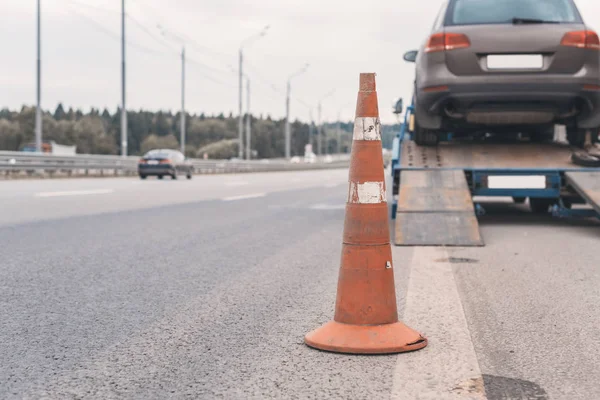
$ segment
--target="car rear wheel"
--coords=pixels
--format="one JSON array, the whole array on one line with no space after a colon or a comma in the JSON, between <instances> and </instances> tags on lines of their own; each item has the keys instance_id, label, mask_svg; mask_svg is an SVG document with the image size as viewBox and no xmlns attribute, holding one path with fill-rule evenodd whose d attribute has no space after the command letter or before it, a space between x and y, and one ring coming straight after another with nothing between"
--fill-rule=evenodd
<instances>
[{"instance_id":1,"label":"car rear wheel","mask_svg":"<svg viewBox=\"0 0 600 400\"><path fill-rule=\"evenodd\" d=\"M139 175L140 179L144 180L148 177L145 175L140 175L140 177Z\"/></svg>"},{"instance_id":2,"label":"car rear wheel","mask_svg":"<svg viewBox=\"0 0 600 400\"><path fill-rule=\"evenodd\" d=\"M554 140L554 127L550 128L544 129L543 130L535 131L530 134L530 139L532 142L539 143L550 142Z\"/></svg>"},{"instance_id":3,"label":"car rear wheel","mask_svg":"<svg viewBox=\"0 0 600 400\"><path fill-rule=\"evenodd\" d=\"M163 175L158 175L158 179L161 180L163 179Z\"/></svg>"},{"instance_id":4,"label":"car rear wheel","mask_svg":"<svg viewBox=\"0 0 600 400\"><path fill-rule=\"evenodd\" d=\"M571 158L574 164L585 167L596 168L600 167L600 157L590 154L584 151L574 151Z\"/></svg>"},{"instance_id":5,"label":"car rear wheel","mask_svg":"<svg viewBox=\"0 0 600 400\"><path fill-rule=\"evenodd\" d=\"M573 126L567 126L567 139L570 145L581 148L583 148L585 145L587 129L577 128ZM599 128L589 130L591 134L591 144L598 143L599 139L598 137L599 133Z\"/></svg>"},{"instance_id":6,"label":"car rear wheel","mask_svg":"<svg viewBox=\"0 0 600 400\"><path fill-rule=\"evenodd\" d=\"M172 180L177 180L178 178L177 172L176 171L172 174L171 175Z\"/></svg>"},{"instance_id":7,"label":"car rear wheel","mask_svg":"<svg viewBox=\"0 0 600 400\"><path fill-rule=\"evenodd\" d=\"M193 173L189 172L188 173L186 176L187 179L190 180L192 179L192 174Z\"/></svg>"},{"instance_id":8,"label":"car rear wheel","mask_svg":"<svg viewBox=\"0 0 600 400\"><path fill-rule=\"evenodd\" d=\"M422 146L436 146L439 142L439 136L438 131L421 128L415 121L415 125L414 140L417 145Z\"/></svg>"},{"instance_id":9,"label":"car rear wheel","mask_svg":"<svg viewBox=\"0 0 600 400\"><path fill-rule=\"evenodd\" d=\"M530 208L533 213L540 214L544 214L548 213L550 206L552 206L555 202L556 201L552 199L542 198L529 198Z\"/></svg>"}]
</instances>

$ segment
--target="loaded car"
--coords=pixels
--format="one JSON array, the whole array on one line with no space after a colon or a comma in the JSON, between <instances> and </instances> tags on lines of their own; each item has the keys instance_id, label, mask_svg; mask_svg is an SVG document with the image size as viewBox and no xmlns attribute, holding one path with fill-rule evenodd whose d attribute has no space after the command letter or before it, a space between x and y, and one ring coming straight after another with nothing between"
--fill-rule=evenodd
<instances>
[{"instance_id":1,"label":"loaded car","mask_svg":"<svg viewBox=\"0 0 600 400\"><path fill-rule=\"evenodd\" d=\"M138 167L138 174L141 179L145 179L149 176L157 176L160 180L165 176L169 176L173 179L177 179L178 175L185 175L187 179L191 179L194 171L193 166L185 157L181 152L175 150L165 149L156 149L148 152L139 160Z\"/></svg>"},{"instance_id":2,"label":"loaded car","mask_svg":"<svg viewBox=\"0 0 600 400\"><path fill-rule=\"evenodd\" d=\"M600 41L598 35L585 24L573 0L448 0L442 5L432 31L419 50L406 52L404 60L417 63L414 92L415 116L415 141L420 145L437 145L442 132L452 132L455 137L490 134L501 135L520 133L535 141L553 140L555 124L566 125L568 142L576 146L583 146L588 131L593 142L598 141L598 129L600 125Z\"/></svg>"}]
</instances>

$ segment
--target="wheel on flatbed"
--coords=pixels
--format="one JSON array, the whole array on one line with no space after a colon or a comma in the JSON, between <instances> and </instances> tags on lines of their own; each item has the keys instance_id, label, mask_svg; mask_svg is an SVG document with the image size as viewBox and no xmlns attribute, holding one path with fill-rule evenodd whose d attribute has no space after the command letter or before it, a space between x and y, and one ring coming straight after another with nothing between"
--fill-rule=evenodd
<instances>
[{"instance_id":1,"label":"wheel on flatbed","mask_svg":"<svg viewBox=\"0 0 600 400\"><path fill-rule=\"evenodd\" d=\"M550 127L552 128L547 128L536 131L530 133L530 138L531 142L537 143L541 143L550 142L554 140L554 126Z\"/></svg>"},{"instance_id":2,"label":"wheel on flatbed","mask_svg":"<svg viewBox=\"0 0 600 400\"><path fill-rule=\"evenodd\" d=\"M586 135L588 129L578 128L574 126L567 126L567 139L570 145L581 148L585 147ZM600 128L593 129L589 129L591 136L591 143L594 144L599 142L599 134Z\"/></svg>"},{"instance_id":3,"label":"wheel on flatbed","mask_svg":"<svg viewBox=\"0 0 600 400\"><path fill-rule=\"evenodd\" d=\"M572 153L571 159L573 163L580 166L592 168L596 168L600 167L600 158L596 156L589 154L584 151L576 151Z\"/></svg>"},{"instance_id":4,"label":"wheel on flatbed","mask_svg":"<svg viewBox=\"0 0 600 400\"><path fill-rule=\"evenodd\" d=\"M549 208L555 203L555 199L541 198L530 198L529 200L530 208L533 213L540 214L545 214L549 212Z\"/></svg>"},{"instance_id":5,"label":"wheel on flatbed","mask_svg":"<svg viewBox=\"0 0 600 400\"><path fill-rule=\"evenodd\" d=\"M514 203L519 204L524 204L526 202L527 198L525 197L513 197L513 199Z\"/></svg>"},{"instance_id":6,"label":"wheel on flatbed","mask_svg":"<svg viewBox=\"0 0 600 400\"><path fill-rule=\"evenodd\" d=\"M436 146L439 142L439 136L437 131L433 130L425 129L420 127L415 120L414 140L417 145L422 146Z\"/></svg>"}]
</instances>

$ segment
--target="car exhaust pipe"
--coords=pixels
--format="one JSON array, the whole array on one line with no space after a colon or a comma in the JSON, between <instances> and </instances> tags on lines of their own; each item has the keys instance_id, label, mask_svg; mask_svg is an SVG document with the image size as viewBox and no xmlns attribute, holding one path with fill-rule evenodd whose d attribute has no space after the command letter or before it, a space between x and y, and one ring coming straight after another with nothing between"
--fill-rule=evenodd
<instances>
[{"instance_id":1,"label":"car exhaust pipe","mask_svg":"<svg viewBox=\"0 0 600 400\"><path fill-rule=\"evenodd\" d=\"M445 115L451 118L456 119L464 118L464 114L458 113L456 105L452 102L446 102L443 109L445 114Z\"/></svg>"}]
</instances>

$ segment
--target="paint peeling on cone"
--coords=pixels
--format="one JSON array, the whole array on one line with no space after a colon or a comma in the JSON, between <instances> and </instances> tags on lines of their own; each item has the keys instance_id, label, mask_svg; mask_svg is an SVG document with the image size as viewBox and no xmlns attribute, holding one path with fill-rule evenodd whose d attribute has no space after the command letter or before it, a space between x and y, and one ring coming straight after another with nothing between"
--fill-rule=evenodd
<instances>
[{"instance_id":1,"label":"paint peeling on cone","mask_svg":"<svg viewBox=\"0 0 600 400\"><path fill-rule=\"evenodd\" d=\"M350 182L349 188L348 203L363 204L371 204L386 203L386 191L384 182L366 182L362 183Z\"/></svg>"},{"instance_id":2,"label":"paint peeling on cone","mask_svg":"<svg viewBox=\"0 0 600 400\"><path fill-rule=\"evenodd\" d=\"M405 352L423 349L427 344L427 339L398 320L389 227L388 212L383 166L380 126L375 78L375 74L361 74L356 112L349 178L349 184L343 240L343 247L339 273L334 320L306 335L305 342L308 346L327 351L356 354L384 354Z\"/></svg>"}]
</instances>

